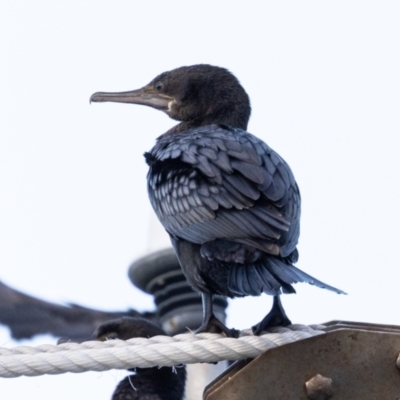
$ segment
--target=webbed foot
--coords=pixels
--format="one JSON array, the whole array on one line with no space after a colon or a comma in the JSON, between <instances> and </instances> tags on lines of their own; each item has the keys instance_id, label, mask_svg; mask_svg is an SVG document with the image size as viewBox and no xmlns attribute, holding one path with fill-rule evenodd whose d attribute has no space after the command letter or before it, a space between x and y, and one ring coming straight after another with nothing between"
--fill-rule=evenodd
<instances>
[{"instance_id":1,"label":"webbed foot","mask_svg":"<svg viewBox=\"0 0 400 400\"><path fill-rule=\"evenodd\" d=\"M273 306L270 312L265 316L263 320L256 325L252 327L253 335L260 335L264 331L270 327L291 325L291 322L287 316L284 310L280 300L279 296L274 296Z\"/></svg>"},{"instance_id":2,"label":"webbed foot","mask_svg":"<svg viewBox=\"0 0 400 400\"><path fill-rule=\"evenodd\" d=\"M216 318L213 311L212 296L210 293L201 293L202 297L203 309L203 321L201 326L197 329L195 333L201 333L205 332L214 333L224 333L228 337L232 337L237 338L239 335L239 331L234 329L230 329L225 326L218 318Z\"/></svg>"},{"instance_id":3,"label":"webbed foot","mask_svg":"<svg viewBox=\"0 0 400 400\"><path fill-rule=\"evenodd\" d=\"M225 325L217 318L212 314L207 320L203 320L203 322L201 326L197 329L195 333L205 333L203 332L212 333L224 333L227 337L231 337L235 338L239 337L239 331L235 329L230 329Z\"/></svg>"}]
</instances>

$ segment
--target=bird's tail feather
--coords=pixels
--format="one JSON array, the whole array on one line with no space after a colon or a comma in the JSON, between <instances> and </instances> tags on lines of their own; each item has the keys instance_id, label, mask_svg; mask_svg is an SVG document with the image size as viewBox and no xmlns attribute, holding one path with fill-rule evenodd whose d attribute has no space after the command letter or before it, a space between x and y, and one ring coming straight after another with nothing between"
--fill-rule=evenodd
<instances>
[{"instance_id":1,"label":"bird's tail feather","mask_svg":"<svg viewBox=\"0 0 400 400\"><path fill-rule=\"evenodd\" d=\"M230 268L228 279L228 286L231 291L239 296L251 295L255 296L259 295L263 292L270 295L278 295L282 293L295 293L295 289L293 288L292 284L300 282L305 282L334 292L340 294L346 294L341 290L326 284L307 274L294 266L286 260L275 257L268 257L263 260L253 264L247 265L236 265Z\"/></svg>"},{"instance_id":2,"label":"bird's tail feather","mask_svg":"<svg viewBox=\"0 0 400 400\"><path fill-rule=\"evenodd\" d=\"M305 282L318 287L332 291L338 294L347 294L341 290L327 284L309 275L291 264L287 264L282 261L278 259L274 259L274 260L268 264L273 264L273 272L285 282L290 284L300 282ZM285 278L289 276L290 281Z\"/></svg>"}]
</instances>

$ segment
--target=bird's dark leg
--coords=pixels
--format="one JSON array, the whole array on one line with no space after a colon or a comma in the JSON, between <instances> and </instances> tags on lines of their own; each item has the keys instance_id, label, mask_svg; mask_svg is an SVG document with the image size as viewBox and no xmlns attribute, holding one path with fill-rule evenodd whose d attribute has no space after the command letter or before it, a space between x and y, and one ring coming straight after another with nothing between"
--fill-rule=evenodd
<instances>
[{"instance_id":1,"label":"bird's dark leg","mask_svg":"<svg viewBox=\"0 0 400 400\"><path fill-rule=\"evenodd\" d=\"M213 305L212 301L213 297L211 293L201 293L202 298L203 310L203 321L201 326L197 329L195 333L209 332L210 333L225 333L229 337L238 337L238 332L234 329L230 329L225 326L219 319L215 317L213 310Z\"/></svg>"},{"instance_id":2,"label":"bird's dark leg","mask_svg":"<svg viewBox=\"0 0 400 400\"><path fill-rule=\"evenodd\" d=\"M287 316L284 310L279 296L274 296L272 309L264 318L261 322L254 326L252 328L254 335L259 335L265 330L269 327L280 326L286 326L291 324L291 322Z\"/></svg>"}]
</instances>

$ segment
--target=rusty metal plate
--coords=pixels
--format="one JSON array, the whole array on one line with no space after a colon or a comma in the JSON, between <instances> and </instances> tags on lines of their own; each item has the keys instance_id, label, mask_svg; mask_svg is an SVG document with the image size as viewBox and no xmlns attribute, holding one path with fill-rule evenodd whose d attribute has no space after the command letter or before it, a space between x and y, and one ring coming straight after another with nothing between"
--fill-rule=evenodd
<instances>
[{"instance_id":1,"label":"rusty metal plate","mask_svg":"<svg viewBox=\"0 0 400 400\"><path fill-rule=\"evenodd\" d=\"M322 324L325 328L321 329L327 332L331 331L335 331L341 329L348 329L367 330L377 332L391 332L400 334L400 326L394 325L389 325L369 323L362 322L346 321L338 320L335 320Z\"/></svg>"},{"instance_id":2,"label":"rusty metal plate","mask_svg":"<svg viewBox=\"0 0 400 400\"><path fill-rule=\"evenodd\" d=\"M332 379L333 395L329 398L333 400L400 400L400 372L395 365L400 349L400 334L392 332L349 329L344 328L333 332L292 343L272 349L253 360L236 363L217 380L211 383L205 390L203 400L308 400L306 392L305 383L318 374Z\"/></svg>"}]
</instances>

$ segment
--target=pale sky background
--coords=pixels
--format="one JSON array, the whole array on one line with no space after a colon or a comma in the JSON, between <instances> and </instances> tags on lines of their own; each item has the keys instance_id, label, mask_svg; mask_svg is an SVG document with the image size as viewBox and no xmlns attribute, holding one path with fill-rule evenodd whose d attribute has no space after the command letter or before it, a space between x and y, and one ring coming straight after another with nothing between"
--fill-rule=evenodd
<instances>
[{"instance_id":1,"label":"pale sky background","mask_svg":"<svg viewBox=\"0 0 400 400\"><path fill-rule=\"evenodd\" d=\"M349 293L345 297L304 284L295 286L299 295L283 296L283 304L292 322L308 324L340 319L400 325L398 309L400 216L400 50L400 3L396 1L159 1L1 1L0 8L0 277L6 284L53 302L74 302L91 307L110 310L133 308L144 310L153 309L152 298L133 288L126 275L130 262L145 254L150 244L149 223L152 214L146 191L146 167L142 154L153 146L155 138L175 124L165 115L148 107L107 103L89 105L89 97L95 91L122 91L140 88L160 72L184 65L206 63L227 67L238 77L252 99L252 117L248 129L281 154L292 167L301 190L303 202L299 267L317 278ZM0 379L0 399L108 399L123 373L112 371L31 378ZM270 308L271 299L266 296L230 302L228 325L244 329L259 321ZM0 347L16 347L5 327L0 327ZM54 338L42 337L31 343L54 343Z\"/></svg>"}]
</instances>

